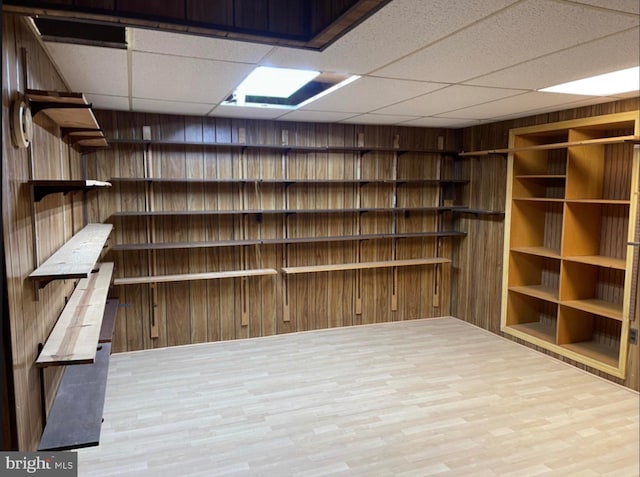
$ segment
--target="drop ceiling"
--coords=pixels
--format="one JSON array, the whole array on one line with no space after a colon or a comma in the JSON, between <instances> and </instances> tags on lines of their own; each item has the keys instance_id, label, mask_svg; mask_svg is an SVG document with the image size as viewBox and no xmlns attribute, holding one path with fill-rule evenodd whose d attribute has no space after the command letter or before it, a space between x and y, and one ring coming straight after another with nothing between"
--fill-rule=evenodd
<instances>
[{"instance_id":1,"label":"drop ceiling","mask_svg":"<svg viewBox=\"0 0 640 477\"><path fill-rule=\"evenodd\" d=\"M582 96L536 92L540 88L640 64L640 2L634 0L394 0L322 51L316 51L127 27L128 49L45 42L45 47L71 90L85 93L93 108L218 117L239 117L296 121L332 122L456 128L638 96L638 92L609 97ZM294 110L226 106L221 103L257 65L304 68L361 75L360 79L325 97Z\"/></svg>"}]
</instances>

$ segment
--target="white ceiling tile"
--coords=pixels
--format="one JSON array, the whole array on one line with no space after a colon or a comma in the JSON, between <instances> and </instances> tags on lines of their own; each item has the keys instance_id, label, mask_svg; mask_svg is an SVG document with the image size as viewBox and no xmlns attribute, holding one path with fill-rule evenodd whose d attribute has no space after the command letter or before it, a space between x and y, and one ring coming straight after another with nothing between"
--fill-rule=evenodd
<instances>
[{"instance_id":1,"label":"white ceiling tile","mask_svg":"<svg viewBox=\"0 0 640 477\"><path fill-rule=\"evenodd\" d=\"M128 111L129 109L129 101L128 97L120 96L114 96L91 94L84 94L88 102L92 104L92 108L95 109L115 110Z\"/></svg>"},{"instance_id":2,"label":"white ceiling tile","mask_svg":"<svg viewBox=\"0 0 640 477\"><path fill-rule=\"evenodd\" d=\"M529 0L514 5L447 38L375 72L379 76L452 83L461 82L540 56L625 29L637 26L637 18L624 14L592 8L577 4L562 3L551 0Z\"/></svg>"},{"instance_id":3,"label":"white ceiling tile","mask_svg":"<svg viewBox=\"0 0 640 477\"><path fill-rule=\"evenodd\" d=\"M286 109L264 107L252 107L228 105L218 105L210 115L211 116L236 118L259 119L276 119L285 114L290 110Z\"/></svg>"},{"instance_id":4,"label":"white ceiling tile","mask_svg":"<svg viewBox=\"0 0 640 477\"><path fill-rule=\"evenodd\" d=\"M249 73L254 67L244 64L137 52L133 52L132 67L132 96L139 98L200 103L220 103Z\"/></svg>"},{"instance_id":5,"label":"white ceiling tile","mask_svg":"<svg viewBox=\"0 0 640 477\"><path fill-rule=\"evenodd\" d=\"M390 107L380 109L375 113L394 114L406 114L420 116L430 116L496 100L502 98L521 94L524 92L519 90L463 86L461 85L454 85L395 105Z\"/></svg>"},{"instance_id":6,"label":"white ceiling tile","mask_svg":"<svg viewBox=\"0 0 640 477\"><path fill-rule=\"evenodd\" d=\"M45 42L46 48L71 89L78 92L103 94L107 95L128 96L127 51L122 49L106 48L63 43Z\"/></svg>"},{"instance_id":7,"label":"white ceiling tile","mask_svg":"<svg viewBox=\"0 0 640 477\"><path fill-rule=\"evenodd\" d=\"M402 115L367 114L363 114L343 120L339 122L357 124L378 124L382 125L386 124L390 125L401 124L418 118L416 116Z\"/></svg>"},{"instance_id":8,"label":"white ceiling tile","mask_svg":"<svg viewBox=\"0 0 640 477\"><path fill-rule=\"evenodd\" d=\"M436 83L428 83L368 77L364 77L306 105L300 109L342 112L364 113L417 96L442 88L447 85Z\"/></svg>"},{"instance_id":9,"label":"white ceiling tile","mask_svg":"<svg viewBox=\"0 0 640 477\"><path fill-rule=\"evenodd\" d=\"M578 3L610 9L631 13L636 14L640 14L640 2L637 0L573 0Z\"/></svg>"},{"instance_id":10,"label":"white ceiling tile","mask_svg":"<svg viewBox=\"0 0 640 477\"><path fill-rule=\"evenodd\" d=\"M530 89L538 89L595 75L637 66L640 62L640 27L629 30L536 59L484 76L470 80L469 84L499 87L510 87Z\"/></svg>"},{"instance_id":11,"label":"white ceiling tile","mask_svg":"<svg viewBox=\"0 0 640 477\"><path fill-rule=\"evenodd\" d=\"M173 33L142 29L131 29L132 39L131 50L188 57L247 63L256 63L268 53L272 48L271 46L223 39Z\"/></svg>"},{"instance_id":12,"label":"white ceiling tile","mask_svg":"<svg viewBox=\"0 0 640 477\"><path fill-rule=\"evenodd\" d=\"M133 111L142 112L159 113L205 116L216 104L193 103L185 102L160 100L141 98L132 98L132 107Z\"/></svg>"},{"instance_id":13,"label":"white ceiling tile","mask_svg":"<svg viewBox=\"0 0 640 477\"><path fill-rule=\"evenodd\" d=\"M482 124L486 121L463 119L456 119L433 117L426 117L408 121L401 124L404 126L425 127L438 128L456 128L467 127Z\"/></svg>"},{"instance_id":14,"label":"white ceiling tile","mask_svg":"<svg viewBox=\"0 0 640 477\"><path fill-rule=\"evenodd\" d=\"M338 122L354 116L354 113L333 112L317 111L311 111L298 109L288 113L279 118L280 119L288 121L315 122Z\"/></svg>"},{"instance_id":15,"label":"white ceiling tile","mask_svg":"<svg viewBox=\"0 0 640 477\"><path fill-rule=\"evenodd\" d=\"M559 106L563 106L573 102L584 100L590 98L585 96L564 94L535 92L531 92L520 95L502 99L489 103L462 109L439 115L441 117L475 119L487 119L496 118L515 113L521 113L522 116L526 116L540 110L552 110L552 108Z\"/></svg>"},{"instance_id":16,"label":"white ceiling tile","mask_svg":"<svg viewBox=\"0 0 640 477\"><path fill-rule=\"evenodd\" d=\"M335 42L322 52L317 52L281 47L275 49L263 63L274 66L316 69L324 71L364 74L382 66L443 37L515 2L514 0L394 0Z\"/></svg>"}]
</instances>

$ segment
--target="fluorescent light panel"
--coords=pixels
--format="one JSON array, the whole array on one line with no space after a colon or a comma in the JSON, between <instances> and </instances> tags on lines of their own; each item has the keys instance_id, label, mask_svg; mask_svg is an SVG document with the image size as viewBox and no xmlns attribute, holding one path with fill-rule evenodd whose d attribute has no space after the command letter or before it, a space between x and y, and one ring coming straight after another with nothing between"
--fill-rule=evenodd
<instances>
[{"instance_id":1,"label":"fluorescent light panel","mask_svg":"<svg viewBox=\"0 0 640 477\"><path fill-rule=\"evenodd\" d=\"M635 67L591 77L541 89L538 91L545 92L598 96L606 96L636 91L640 90L640 67Z\"/></svg>"},{"instance_id":2,"label":"fluorescent light panel","mask_svg":"<svg viewBox=\"0 0 640 477\"><path fill-rule=\"evenodd\" d=\"M287 98L318 75L318 71L301 70L260 66L253 70L249 75L237 88L237 93L246 96L262 96L282 98Z\"/></svg>"}]
</instances>

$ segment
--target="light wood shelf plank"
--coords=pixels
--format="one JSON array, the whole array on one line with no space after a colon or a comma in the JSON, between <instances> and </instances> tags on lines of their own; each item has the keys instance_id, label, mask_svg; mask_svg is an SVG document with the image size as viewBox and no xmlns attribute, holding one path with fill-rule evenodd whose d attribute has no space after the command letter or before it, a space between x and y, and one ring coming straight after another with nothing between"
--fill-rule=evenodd
<instances>
[{"instance_id":1,"label":"light wood shelf plank","mask_svg":"<svg viewBox=\"0 0 640 477\"><path fill-rule=\"evenodd\" d=\"M551 198L537 197L533 198L525 197L513 197L514 202L515 201L531 202L554 203L564 203L566 199L558 198Z\"/></svg>"},{"instance_id":2,"label":"light wood shelf plank","mask_svg":"<svg viewBox=\"0 0 640 477\"><path fill-rule=\"evenodd\" d=\"M621 270L626 270L626 261L622 259L615 258L603 256L570 256L568 257L563 257L564 260L581 263L593 265L606 268L611 268Z\"/></svg>"},{"instance_id":3,"label":"light wood shelf plank","mask_svg":"<svg viewBox=\"0 0 640 477\"><path fill-rule=\"evenodd\" d=\"M630 205L630 200L624 200L602 199L566 199L567 204L568 203L594 204L611 205L615 205L626 206Z\"/></svg>"},{"instance_id":4,"label":"light wood shelf plank","mask_svg":"<svg viewBox=\"0 0 640 477\"><path fill-rule=\"evenodd\" d=\"M87 278L95 266L112 229L113 224L89 224L76 234L34 271L29 275L29 279L38 282L43 286L52 280L72 278Z\"/></svg>"},{"instance_id":5,"label":"light wood shelf plank","mask_svg":"<svg viewBox=\"0 0 640 477\"><path fill-rule=\"evenodd\" d=\"M593 299L574 300L562 301L560 304L573 308L590 313L602 316L616 320L622 321L623 317L623 312L622 305L605 301L603 300L593 298Z\"/></svg>"},{"instance_id":6,"label":"light wood shelf plank","mask_svg":"<svg viewBox=\"0 0 640 477\"><path fill-rule=\"evenodd\" d=\"M530 322L532 323L527 323L510 325L509 328L534 337L552 344L554 344L556 340L556 332L555 328L544 325L539 322Z\"/></svg>"},{"instance_id":7,"label":"light wood shelf plank","mask_svg":"<svg viewBox=\"0 0 640 477\"><path fill-rule=\"evenodd\" d=\"M531 246L527 247L515 247L511 248L512 252L524 253L528 254L556 259L560 259L561 257L560 252L547 247L539 246Z\"/></svg>"},{"instance_id":8,"label":"light wood shelf plank","mask_svg":"<svg viewBox=\"0 0 640 477\"><path fill-rule=\"evenodd\" d=\"M294 274L313 273L334 271L367 269L412 266L441 264L446 263L451 263L450 259L438 257L433 258L419 259L397 260L351 263L335 264L289 267L282 267L283 274Z\"/></svg>"},{"instance_id":9,"label":"light wood shelf plank","mask_svg":"<svg viewBox=\"0 0 640 477\"><path fill-rule=\"evenodd\" d=\"M83 278L76 287L54 327L36 361L38 367L62 365L94 363L109 286L113 272L114 264L110 262L99 264L98 271L90 274L89 278Z\"/></svg>"},{"instance_id":10,"label":"light wood shelf plank","mask_svg":"<svg viewBox=\"0 0 640 477\"><path fill-rule=\"evenodd\" d=\"M539 285L530 285L528 286L519 286L509 287L509 290L522 294L555 303L559 303L559 293L557 289L545 286Z\"/></svg>"},{"instance_id":11,"label":"light wood shelf plank","mask_svg":"<svg viewBox=\"0 0 640 477\"><path fill-rule=\"evenodd\" d=\"M619 365L619 349L616 347L609 346L593 341L587 341L585 342L572 343L561 345L561 348L569 350L573 352L584 356L593 361L607 365L617 369Z\"/></svg>"},{"instance_id":12,"label":"light wood shelf plank","mask_svg":"<svg viewBox=\"0 0 640 477\"><path fill-rule=\"evenodd\" d=\"M263 269L241 270L215 272L209 272L185 274L164 275L150 276L117 278L113 281L114 286L154 283L179 282L188 281L234 278L238 278L256 276L261 276L276 275L277 271L274 269L267 268Z\"/></svg>"}]
</instances>

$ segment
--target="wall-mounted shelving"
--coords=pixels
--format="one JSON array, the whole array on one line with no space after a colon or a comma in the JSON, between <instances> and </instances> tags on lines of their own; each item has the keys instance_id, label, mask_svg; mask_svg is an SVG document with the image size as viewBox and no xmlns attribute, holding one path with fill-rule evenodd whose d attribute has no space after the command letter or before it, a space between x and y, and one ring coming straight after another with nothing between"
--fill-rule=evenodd
<instances>
[{"instance_id":1,"label":"wall-mounted shelving","mask_svg":"<svg viewBox=\"0 0 640 477\"><path fill-rule=\"evenodd\" d=\"M77 233L29 275L30 279L38 284L41 289L52 281L73 278L87 278L95 268L107 240L113 228L113 224L89 224Z\"/></svg>"},{"instance_id":2,"label":"wall-mounted shelving","mask_svg":"<svg viewBox=\"0 0 640 477\"><path fill-rule=\"evenodd\" d=\"M56 193L61 193L65 194L70 192L81 191L87 191L111 186L111 183L102 181L92 180L31 180L29 183L33 192L33 201L38 202L48 195Z\"/></svg>"},{"instance_id":3,"label":"wall-mounted shelving","mask_svg":"<svg viewBox=\"0 0 640 477\"><path fill-rule=\"evenodd\" d=\"M614 376L624 378L626 374L632 278L638 265L633 259L633 251L629 245L636 233L639 162L638 137L640 130L638 111L517 129L511 131L509 149L488 152L509 153L506 237L504 256L503 299L501 328L503 332Z\"/></svg>"},{"instance_id":4,"label":"wall-mounted shelving","mask_svg":"<svg viewBox=\"0 0 640 477\"><path fill-rule=\"evenodd\" d=\"M33 117L36 118L39 113L44 113L61 128L61 137L70 144L82 148L96 148L107 147L108 143L91 109L92 105L88 102L82 93L45 91L28 89L25 93Z\"/></svg>"}]
</instances>

